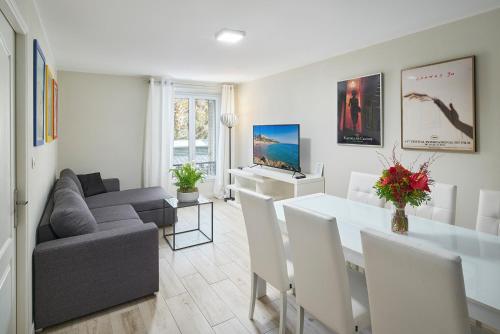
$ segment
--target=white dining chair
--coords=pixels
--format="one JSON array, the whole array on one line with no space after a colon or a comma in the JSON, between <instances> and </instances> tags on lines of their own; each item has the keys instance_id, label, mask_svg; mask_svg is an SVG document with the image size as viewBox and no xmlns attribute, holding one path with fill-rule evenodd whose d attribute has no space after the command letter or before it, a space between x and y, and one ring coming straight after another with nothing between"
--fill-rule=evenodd
<instances>
[{"instance_id":1,"label":"white dining chair","mask_svg":"<svg viewBox=\"0 0 500 334\"><path fill-rule=\"evenodd\" d=\"M284 205L285 218L289 239L294 267L295 294L298 311L296 334L302 334L305 309L330 329L339 334L351 334L368 327L370 323L368 300L365 280L363 274L347 268L336 221L333 217L324 216L289 205Z\"/></svg>"},{"instance_id":2,"label":"white dining chair","mask_svg":"<svg viewBox=\"0 0 500 334\"><path fill-rule=\"evenodd\" d=\"M500 191L486 190L481 189L479 197L479 204L476 222L476 230L478 231L495 235L500 235Z\"/></svg>"},{"instance_id":3,"label":"white dining chair","mask_svg":"<svg viewBox=\"0 0 500 334\"><path fill-rule=\"evenodd\" d=\"M454 225L455 223L456 200L457 192L457 185L452 185L440 183L435 183L430 186L431 192L431 200L417 208L407 206L406 211L408 214L437 221L448 224Z\"/></svg>"},{"instance_id":4,"label":"white dining chair","mask_svg":"<svg viewBox=\"0 0 500 334\"><path fill-rule=\"evenodd\" d=\"M470 328L461 261L460 257L439 249L428 250L420 246L409 244L408 237L386 234L371 230L362 230L361 235L369 299L372 328L372 334L447 334L470 334Z\"/></svg>"},{"instance_id":5,"label":"white dining chair","mask_svg":"<svg viewBox=\"0 0 500 334\"><path fill-rule=\"evenodd\" d=\"M250 305L249 318L253 319L256 298L257 296L257 283L259 278L264 280L280 291L280 314L279 333L284 334L286 326L287 293L293 286L293 267L286 257L285 245L283 239L281 231L279 227L272 198L247 190L242 189L238 190L244 218L249 245L251 270L251 300Z\"/></svg>"},{"instance_id":6,"label":"white dining chair","mask_svg":"<svg viewBox=\"0 0 500 334\"><path fill-rule=\"evenodd\" d=\"M349 184L348 188L347 199L379 207L384 207L385 201L377 196L375 189L373 187L380 177L376 175L357 172L351 172Z\"/></svg>"}]
</instances>

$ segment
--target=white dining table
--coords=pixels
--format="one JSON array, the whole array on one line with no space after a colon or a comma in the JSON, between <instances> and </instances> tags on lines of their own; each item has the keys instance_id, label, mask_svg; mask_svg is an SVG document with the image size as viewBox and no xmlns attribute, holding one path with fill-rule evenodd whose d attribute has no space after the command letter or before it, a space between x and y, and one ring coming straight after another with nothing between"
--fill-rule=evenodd
<instances>
[{"instance_id":1,"label":"white dining table","mask_svg":"<svg viewBox=\"0 0 500 334\"><path fill-rule=\"evenodd\" d=\"M414 216L409 216L409 233L403 237L411 244L418 244L430 250L438 248L446 250L461 257L469 312L470 317L496 329L500 329L500 237L434 221ZM275 208L282 233L287 234L283 205L289 204L336 218L339 232L346 260L363 268L364 264L360 230L368 228L391 234L391 210L377 207L326 194L315 194L275 202Z\"/></svg>"}]
</instances>

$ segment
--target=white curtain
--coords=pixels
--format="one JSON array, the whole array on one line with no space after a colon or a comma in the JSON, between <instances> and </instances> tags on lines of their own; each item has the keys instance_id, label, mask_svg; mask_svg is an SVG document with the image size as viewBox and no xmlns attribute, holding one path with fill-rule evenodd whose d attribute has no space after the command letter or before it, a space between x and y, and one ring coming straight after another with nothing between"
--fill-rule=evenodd
<instances>
[{"instance_id":1,"label":"white curtain","mask_svg":"<svg viewBox=\"0 0 500 334\"><path fill-rule=\"evenodd\" d=\"M226 194L226 186L228 183L228 175L227 171L229 164L229 148L228 143L229 137L229 131L227 127L220 122L220 129L218 138L216 168L216 178L214 184L214 195L218 198L223 198ZM227 84L222 85L221 102L221 114L228 113L234 113L235 110L234 105L234 86ZM234 138L234 127L232 135Z\"/></svg>"},{"instance_id":2,"label":"white curtain","mask_svg":"<svg viewBox=\"0 0 500 334\"><path fill-rule=\"evenodd\" d=\"M170 189L170 175L169 170L171 163L171 158L172 154L171 149L173 134L173 123L172 100L173 93L172 82L165 80L159 80L150 79L149 86L149 95L148 99L144 143L143 172L143 187L162 186L168 193Z\"/></svg>"}]
</instances>

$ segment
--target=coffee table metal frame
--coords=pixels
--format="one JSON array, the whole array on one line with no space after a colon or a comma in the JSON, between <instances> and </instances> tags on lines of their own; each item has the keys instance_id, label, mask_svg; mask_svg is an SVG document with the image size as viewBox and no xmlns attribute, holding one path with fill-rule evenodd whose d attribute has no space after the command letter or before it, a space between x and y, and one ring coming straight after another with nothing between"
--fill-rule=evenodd
<instances>
[{"instance_id":1,"label":"coffee table metal frame","mask_svg":"<svg viewBox=\"0 0 500 334\"><path fill-rule=\"evenodd\" d=\"M183 208L197 206L197 228L191 229L190 230L176 231L176 221L172 225L173 233L166 233L166 227L163 227L163 236L167 243L173 251L184 249L209 243L213 242L213 218L214 214L213 205L213 201L212 201L201 196L196 202L178 202L176 198L164 199L163 204L163 220L165 222L166 210L172 208L174 211L174 216L177 217L177 210ZM203 235L208 240L203 242L199 242L194 244L182 247L176 247L176 236L180 234L194 232L197 231ZM200 225L200 208L205 205L210 205L211 209L211 228L210 237L201 230ZM172 243L170 242L168 237L172 237Z\"/></svg>"}]
</instances>

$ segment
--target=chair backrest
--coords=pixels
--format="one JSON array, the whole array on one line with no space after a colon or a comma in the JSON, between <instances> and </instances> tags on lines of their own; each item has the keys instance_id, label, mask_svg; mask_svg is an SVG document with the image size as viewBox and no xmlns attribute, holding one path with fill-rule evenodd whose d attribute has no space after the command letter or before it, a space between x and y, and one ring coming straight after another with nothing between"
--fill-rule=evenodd
<instances>
[{"instance_id":1,"label":"chair backrest","mask_svg":"<svg viewBox=\"0 0 500 334\"><path fill-rule=\"evenodd\" d=\"M373 187L380 177L376 175L357 172L351 172L347 196L347 199L368 204L379 207L384 207L385 201L377 196L375 189Z\"/></svg>"},{"instance_id":2,"label":"chair backrest","mask_svg":"<svg viewBox=\"0 0 500 334\"><path fill-rule=\"evenodd\" d=\"M476 230L483 232L492 234L496 235L500 235L500 191L484 190L480 190L478 211L476 225Z\"/></svg>"},{"instance_id":3,"label":"chair backrest","mask_svg":"<svg viewBox=\"0 0 500 334\"><path fill-rule=\"evenodd\" d=\"M440 183L434 183L431 187L431 200L417 208L407 206L406 211L408 214L417 216L437 221L448 224L454 225L455 221L457 186Z\"/></svg>"},{"instance_id":4,"label":"chair backrest","mask_svg":"<svg viewBox=\"0 0 500 334\"><path fill-rule=\"evenodd\" d=\"M291 287L287 270L286 259L282 235L278 223L272 198L247 190L242 189L238 190L246 228L250 254L251 270L280 291L287 291Z\"/></svg>"},{"instance_id":5,"label":"chair backrest","mask_svg":"<svg viewBox=\"0 0 500 334\"><path fill-rule=\"evenodd\" d=\"M470 334L469 321L461 261L460 257L438 249L429 250L416 246L408 245L408 240L402 236L384 234L380 232L369 230L362 230L361 235L364 258L373 334L422 334L440 334L444 333L465 334Z\"/></svg>"},{"instance_id":6,"label":"chair backrest","mask_svg":"<svg viewBox=\"0 0 500 334\"><path fill-rule=\"evenodd\" d=\"M284 208L286 222L294 267L294 278L296 298L298 304L303 307L329 328L340 334L353 333L354 329L351 296L344 255L336 221L333 217L323 216L286 204Z\"/></svg>"}]
</instances>

